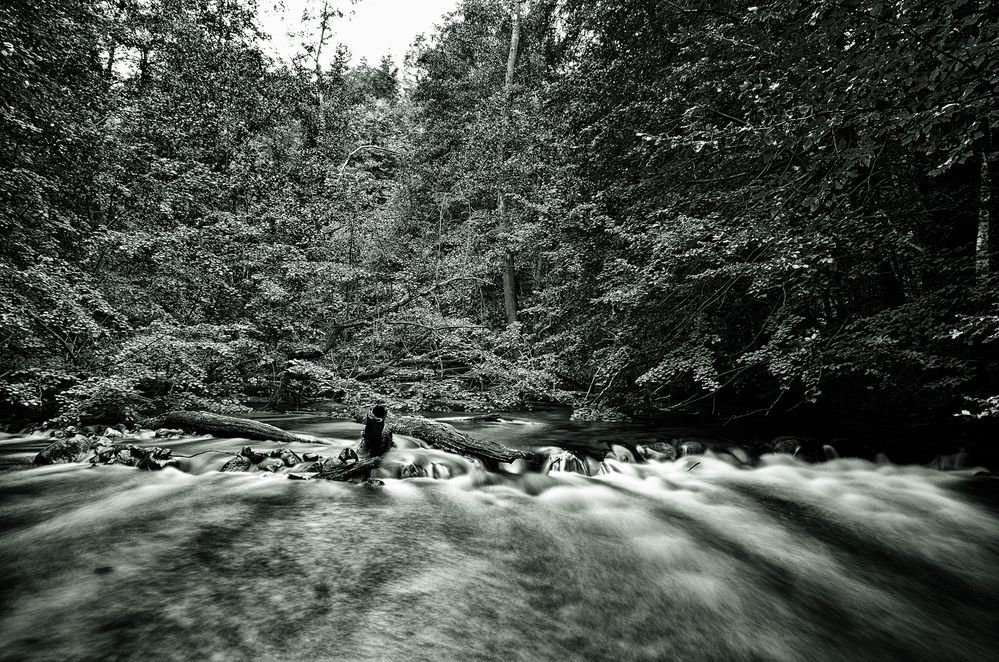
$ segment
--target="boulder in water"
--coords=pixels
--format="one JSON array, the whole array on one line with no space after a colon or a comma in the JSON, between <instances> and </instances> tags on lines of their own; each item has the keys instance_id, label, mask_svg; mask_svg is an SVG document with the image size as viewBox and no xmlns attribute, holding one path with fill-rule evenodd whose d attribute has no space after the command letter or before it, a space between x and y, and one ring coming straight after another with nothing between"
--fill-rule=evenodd
<instances>
[{"instance_id":1,"label":"boulder in water","mask_svg":"<svg viewBox=\"0 0 999 662\"><path fill-rule=\"evenodd\" d=\"M307 452L302 455L303 461L310 462L316 462L319 458L319 454L311 452Z\"/></svg>"},{"instance_id":2,"label":"boulder in water","mask_svg":"<svg viewBox=\"0 0 999 662\"><path fill-rule=\"evenodd\" d=\"M706 449L705 445L701 442L693 440L680 441L677 448L678 457L684 457L692 455L700 455L704 454Z\"/></svg>"},{"instance_id":3,"label":"boulder in water","mask_svg":"<svg viewBox=\"0 0 999 662\"><path fill-rule=\"evenodd\" d=\"M158 458L151 454L148 456L140 460L136 465L139 469L152 471L161 470L170 467L176 467L178 464L178 460L169 458Z\"/></svg>"},{"instance_id":4,"label":"boulder in water","mask_svg":"<svg viewBox=\"0 0 999 662\"><path fill-rule=\"evenodd\" d=\"M635 463L636 459L633 453L627 448L618 444L612 444L604 459L612 459L624 463Z\"/></svg>"},{"instance_id":5,"label":"boulder in water","mask_svg":"<svg viewBox=\"0 0 999 662\"><path fill-rule=\"evenodd\" d=\"M219 470L221 472L240 472L249 470L252 465L251 460L247 457L243 455L237 455L225 463Z\"/></svg>"},{"instance_id":6,"label":"boulder in water","mask_svg":"<svg viewBox=\"0 0 999 662\"><path fill-rule=\"evenodd\" d=\"M837 459L840 457L838 453L832 445L828 444L823 444L822 449L824 456L827 461L831 461Z\"/></svg>"},{"instance_id":7,"label":"boulder in water","mask_svg":"<svg viewBox=\"0 0 999 662\"><path fill-rule=\"evenodd\" d=\"M241 449L240 455L247 458L251 463L256 464L264 460L267 456L265 452L256 451L249 446L246 446Z\"/></svg>"},{"instance_id":8,"label":"boulder in water","mask_svg":"<svg viewBox=\"0 0 999 662\"><path fill-rule=\"evenodd\" d=\"M302 458L289 449L281 449L282 452L277 457L288 467L294 466L302 462Z\"/></svg>"},{"instance_id":9,"label":"boulder in water","mask_svg":"<svg viewBox=\"0 0 999 662\"><path fill-rule=\"evenodd\" d=\"M669 442L656 441L648 444L636 446L636 448L645 460L650 461L666 462L675 460L677 456L675 447Z\"/></svg>"},{"instance_id":10,"label":"boulder in water","mask_svg":"<svg viewBox=\"0 0 999 662\"><path fill-rule=\"evenodd\" d=\"M138 468L144 470L160 470L169 466L176 466L179 461L171 458L172 450L159 447L141 447L133 445L117 445L111 446L103 444L95 448L95 453L91 460L91 464L102 463L109 465L116 464Z\"/></svg>"},{"instance_id":11,"label":"boulder in water","mask_svg":"<svg viewBox=\"0 0 999 662\"><path fill-rule=\"evenodd\" d=\"M260 464L256 465L259 470L273 473L286 466L285 462L280 458L272 458L274 457L263 460Z\"/></svg>"},{"instance_id":12,"label":"boulder in water","mask_svg":"<svg viewBox=\"0 0 999 662\"><path fill-rule=\"evenodd\" d=\"M34 465L44 465L76 462L84 459L91 449L92 441L79 433L69 438L60 439L47 446L34 457Z\"/></svg>"},{"instance_id":13,"label":"boulder in water","mask_svg":"<svg viewBox=\"0 0 999 662\"><path fill-rule=\"evenodd\" d=\"M114 428L108 427L103 431L103 436L111 439L120 438L124 436L123 432L119 430Z\"/></svg>"},{"instance_id":14,"label":"boulder in water","mask_svg":"<svg viewBox=\"0 0 999 662\"><path fill-rule=\"evenodd\" d=\"M180 429L160 428L155 431L154 436L157 438L166 438L179 437L184 435L184 431Z\"/></svg>"},{"instance_id":15,"label":"boulder in water","mask_svg":"<svg viewBox=\"0 0 999 662\"><path fill-rule=\"evenodd\" d=\"M796 455L801 448L801 440L797 438L784 436L785 437L778 437L771 441L770 448L773 453L780 454L787 454Z\"/></svg>"}]
</instances>

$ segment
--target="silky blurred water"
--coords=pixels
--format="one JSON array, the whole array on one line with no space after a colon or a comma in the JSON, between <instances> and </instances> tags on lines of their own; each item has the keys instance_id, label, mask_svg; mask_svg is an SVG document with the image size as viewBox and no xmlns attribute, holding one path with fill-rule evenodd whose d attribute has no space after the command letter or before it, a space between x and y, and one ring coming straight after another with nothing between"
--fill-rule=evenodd
<instances>
[{"instance_id":1,"label":"silky blurred water","mask_svg":"<svg viewBox=\"0 0 999 662\"><path fill-rule=\"evenodd\" d=\"M279 473L221 474L215 470L244 444L261 449L277 445L201 437L168 444L186 458L178 471L146 472L119 466L60 465L0 473L0 660L719 660L835 660L999 660L999 520L987 503L994 479L846 459L810 465L785 456L765 456L755 468L739 467L726 456L700 456L662 464L610 463L611 472L598 476L488 473L473 463L401 442L387 459L386 477L401 463L446 464L454 477L449 480L387 478L383 487L288 479ZM296 451L331 455L357 438L360 425L305 417L279 417L271 421L318 438L323 444L292 446ZM480 427L479 432L521 447L551 447L544 421L519 421ZM48 440L8 434L0 439L0 456L8 465L35 454ZM575 447L596 447L601 443L581 431Z\"/></svg>"}]
</instances>

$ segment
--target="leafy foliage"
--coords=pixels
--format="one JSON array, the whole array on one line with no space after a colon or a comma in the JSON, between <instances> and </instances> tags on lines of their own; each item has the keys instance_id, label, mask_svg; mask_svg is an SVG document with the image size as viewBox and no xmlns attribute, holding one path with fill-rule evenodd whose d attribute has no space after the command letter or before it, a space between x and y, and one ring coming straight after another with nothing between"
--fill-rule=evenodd
<instances>
[{"instance_id":1,"label":"leafy foliage","mask_svg":"<svg viewBox=\"0 0 999 662\"><path fill-rule=\"evenodd\" d=\"M726 399L770 410L808 403L970 417L993 417L999 388L997 283L999 24L990 0L822 0L818 2L535 0L518 2L521 39L509 87L506 77L515 5L507 0L463 0L434 35L416 41L402 81L389 60L352 67L342 46L324 63L325 36L288 64L264 56L252 1L131 0L117 3L33 2L0 7L0 232L0 399L18 417L127 418L161 408L234 408L254 397L278 406L321 397L422 409L512 407L539 400L567 403L596 418ZM512 324L503 299L513 265L519 321ZM316 19L339 21L337 10Z\"/></svg>"}]
</instances>

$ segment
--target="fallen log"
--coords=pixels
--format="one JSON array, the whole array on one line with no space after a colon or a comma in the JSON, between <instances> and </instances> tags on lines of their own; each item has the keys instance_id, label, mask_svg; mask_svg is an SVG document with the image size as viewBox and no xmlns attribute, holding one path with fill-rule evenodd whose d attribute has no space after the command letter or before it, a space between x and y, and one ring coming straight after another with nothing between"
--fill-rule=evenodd
<instances>
[{"instance_id":1,"label":"fallen log","mask_svg":"<svg viewBox=\"0 0 999 662\"><path fill-rule=\"evenodd\" d=\"M345 481L354 478L367 478L371 470L378 468L382 462L382 457L373 457L371 458L365 458L352 462L334 465L327 468L325 467L316 474L316 477L330 480Z\"/></svg>"},{"instance_id":2,"label":"fallen log","mask_svg":"<svg viewBox=\"0 0 999 662\"><path fill-rule=\"evenodd\" d=\"M518 459L524 459L532 462L536 460L534 453L528 451L513 449L488 440L478 439L459 431L450 424L417 416L389 416L388 423L392 432L417 438L426 447L475 458L489 462L497 462L508 463ZM365 411L354 411L354 421L364 423Z\"/></svg>"},{"instance_id":3,"label":"fallen log","mask_svg":"<svg viewBox=\"0 0 999 662\"><path fill-rule=\"evenodd\" d=\"M154 429L166 427L176 427L195 432L212 434L220 437L243 438L267 441L310 443L320 443L318 441L291 433L269 424L253 420L205 412L183 411L172 411L144 422L146 427Z\"/></svg>"}]
</instances>

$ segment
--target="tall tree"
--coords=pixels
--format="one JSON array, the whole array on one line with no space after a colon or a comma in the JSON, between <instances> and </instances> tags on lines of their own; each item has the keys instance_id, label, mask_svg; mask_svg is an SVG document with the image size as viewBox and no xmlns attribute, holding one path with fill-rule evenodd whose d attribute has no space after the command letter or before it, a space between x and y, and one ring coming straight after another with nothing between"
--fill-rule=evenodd
<instances>
[{"instance_id":1,"label":"tall tree","mask_svg":"<svg viewBox=\"0 0 999 662\"><path fill-rule=\"evenodd\" d=\"M497 209L500 231L507 242L513 232L513 225L507 207L508 197L505 173L507 165L510 136L510 119L514 88L514 83L521 29L521 0L512 0L511 19L510 44L506 67L503 92L503 109L499 153L500 162L499 166L498 199ZM514 251L509 247L505 247L502 258L503 262L502 269L504 304L507 323L517 323L517 290L515 256Z\"/></svg>"}]
</instances>

